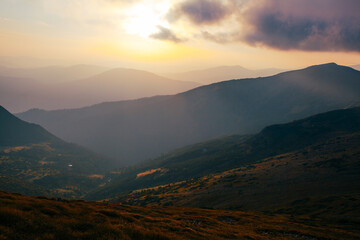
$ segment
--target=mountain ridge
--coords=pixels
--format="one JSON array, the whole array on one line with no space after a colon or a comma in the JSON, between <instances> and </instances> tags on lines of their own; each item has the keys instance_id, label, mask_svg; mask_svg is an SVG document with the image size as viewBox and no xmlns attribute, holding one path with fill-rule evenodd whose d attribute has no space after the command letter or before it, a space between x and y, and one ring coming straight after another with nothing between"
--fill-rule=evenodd
<instances>
[{"instance_id":1,"label":"mountain ridge","mask_svg":"<svg viewBox=\"0 0 360 240\"><path fill-rule=\"evenodd\" d=\"M22 73L17 73L15 68L11 70L15 72L7 76L5 70L0 68L0 103L13 112L19 112L34 108L41 108L50 110L72 108L78 108L102 102L126 100L168 94L174 94L185 91L200 85L199 83L174 80L163 77L150 72L134 69L117 68L113 69L102 68L98 69L91 69L92 66L84 65L78 65L65 68L49 67L38 69L29 69ZM45 74L40 72L45 70Z\"/></svg>"},{"instance_id":2,"label":"mountain ridge","mask_svg":"<svg viewBox=\"0 0 360 240\"><path fill-rule=\"evenodd\" d=\"M176 148L217 137L235 134L252 134L269 125L283 123L313 115L318 113L356 105L360 103L360 72L350 68L333 64L325 64L279 74L271 77L251 79L232 80L199 87L176 95L160 96L131 101L109 102L89 107L70 110L40 112L27 112L16 115L25 120L40 124L63 139L81 144L89 148L111 156L119 156L130 164L150 158ZM95 134L98 138L92 139Z\"/></svg>"},{"instance_id":3,"label":"mountain ridge","mask_svg":"<svg viewBox=\"0 0 360 240\"><path fill-rule=\"evenodd\" d=\"M162 74L162 75L175 79L191 81L195 81L206 85L231 79L249 78L270 76L282 72L286 70L284 70L271 68L267 69L251 70L238 65L234 65L232 66L221 66L185 72L179 73L172 73Z\"/></svg>"}]
</instances>

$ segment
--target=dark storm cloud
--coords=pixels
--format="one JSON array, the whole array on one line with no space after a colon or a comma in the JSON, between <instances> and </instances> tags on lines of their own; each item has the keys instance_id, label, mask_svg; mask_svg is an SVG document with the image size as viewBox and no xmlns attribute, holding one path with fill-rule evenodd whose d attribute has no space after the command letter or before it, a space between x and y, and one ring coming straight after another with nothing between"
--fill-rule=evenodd
<instances>
[{"instance_id":1,"label":"dark storm cloud","mask_svg":"<svg viewBox=\"0 0 360 240\"><path fill-rule=\"evenodd\" d=\"M360 0L235 0L221 1L199 0L189 0L179 3L169 12L169 19L174 21L184 17L195 25L202 25L217 24L232 14L238 19L238 29L234 26L224 26L220 34L209 31L205 31L201 32L201 36L205 39L222 44L230 42L244 42L250 45L259 45L284 50L295 49L309 51L360 51Z\"/></svg>"},{"instance_id":2,"label":"dark storm cloud","mask_svg":"<svg viewBox=\"0 0 360 240\"><path fill-rule=\"evenodd\" d=\"M222 1L208 0L188 0L175 5L171 10L168 15L168 19L171 21L175 21L181 17L185 17L190 20L193 24L197 25L208 24L212 24L217 23L221 21L231 14L231 12L228 6L223 4Z\"/></svg>"},{"instance_id":3,"label":"dark storm cloud","mask_svg":"<svg viewBox=\"0 0 360 240\"><path fill-rule=\"evenodd\" d=\"M186 40L177 37L175 33L169 29L161 26L157 26L159 30L160 31L149 36L152 38L165 41L170 41L176 43L182 42Z\"/></svg>"},{"instance_id":4,"label":"dark storm cloud","mask_svg":"<svg viewBox=\"0 0 360 240\"><path fill-rule=\"evenodd\" d=\"M242 36L239 36L237 40L241 40L253 45L263 45L281 49L296 49L312 51L360 51L360 1L356 0L344 0L340 1L330 0L295 0L291 1L279 0L272 0L264 2L260 5L255 7L245 14L244 21L248 28Z\"/></svg>"}]
</instances>

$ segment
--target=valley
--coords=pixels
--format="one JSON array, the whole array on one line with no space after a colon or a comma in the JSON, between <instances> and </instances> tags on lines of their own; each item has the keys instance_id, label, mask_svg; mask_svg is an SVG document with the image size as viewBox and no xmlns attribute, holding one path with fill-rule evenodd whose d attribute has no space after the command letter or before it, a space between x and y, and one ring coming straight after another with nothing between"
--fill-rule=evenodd
<instances>
[{"instance_id":1,"label":"valley","mask_svg":"<svg viewBox=\"0 0 360 240\"><path fill-rule=\"evenodd\" d=\"M354 0L128 0L0 0L0 240L294 240L360 240L360 0Z\"/></svg>"},{"instance_id":2,"label":"valley","mask_svg":"<svg viewBox=\"0 0 360 240\"><path fill-rule=\"evenodd\" d=\"M359 178L360 174L360 116L357 71L333 64L326 64L286 73L263 79L232 80L198 88L180 94L154 97L128 101L103 103L85 108L53 111L33 110L15 115L0 107L0 189L7 192L0 192L0 237L7 239L62 239L125 239L356 239L360 236L357 228L360 212ZM268 104L280 103L280 99L287 98L287 106L259 111L267 107L260 102L252 105L258 114L268 115L263 122L261 115L251 115L252 111L238 111L239 102L232 103L238 94L244 94L242 87L248 92L254 82L278 81L283 88L285 79L290 79L287 87L276 94ZM74 143L64 141L48 131L64 135L80 134L96 144L96 148L85 148ZM95 153L99 148L133 151L147 157L141 161L126 157L129 152L117 155ZM322 76L327 76L326 86L338 86L335 92L330 91L331 99L321 93ZM292 83L311 78L313 95L298 86L294 88ZM293 88L292 99L304 107L296 111L288 96L282 93ZM274 93L275 87L268 85L267 94ZM144 150L155 146L161 147L148 152ZM170 150L156 155L160 148ZM332 98L346 92L346 97ZM31 119L33 123L19 119ZM339 78L351 80L340 82ZM240 113L247 117L239 119ZM208 103L212 108L204 108ZM203 124L195 122L202 119ZM196 139L197 143L189 144ZM332 77L329 81L329 71Z\"/></svg>"}]
</instances>

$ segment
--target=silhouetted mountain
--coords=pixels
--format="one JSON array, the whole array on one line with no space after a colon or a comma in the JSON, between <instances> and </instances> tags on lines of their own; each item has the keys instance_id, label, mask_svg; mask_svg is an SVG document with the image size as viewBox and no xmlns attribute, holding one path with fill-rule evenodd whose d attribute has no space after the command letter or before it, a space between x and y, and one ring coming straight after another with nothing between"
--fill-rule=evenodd
<instances>
[{"instance_id":1,"label":"silhouetted mountain","mask_svg":"<svg viewBox=\"0 0 360 240\"><path fill-rule=\"evenodd\" d=\"M50 194L71 197L78 197L97 186L105 181L105 172L112 166L110 160L76 145L67 143L54 136L38 125L27 123L10 114L7 110L0 106L0 178L0 186L6 186L2 189L9 191L20 191L25 194L33 193L38 194L41 188L48 190Z\"/></svg>"},{"instance_id":2,"label":"silhouetted mountain","mask_svg":"<svg viewBox=\"0 0 360 240\"><path fill-rule=\"evenodd\" d=\"M88 95L92 97L93 103L104 101L124 100L155 96L156 95L162 95L173 94L189 90L196 87L200 86L200 84L194 82L180 81L164 78L149 72L134 69L116 68L85 79L80 80L69 83L62 86L65 89L69 89L81 95Z\"/></svg>"},{"instance_id":3,"label":"silhouetted mountain","mask_svg":"<svg viewBox=\"0 0 360 240\"><path fill-rule=\"evenodd\" d=\"M244 68L240 66L220 66L217 67L201 70L192 71L180 73L166 74L162 74L170 78L175 79L186 81L193 81L198 82L204 84L210 84L223 81L225 80L247 78L252 78L269 76L277 74L285 70L276 69L272 68L270 69L266 69L252 70Z\"/></svg>"},{"instance_id":4,"label":"silhouetted mountain","mask_svg":"<svg viewBox=\"0 0 360 240\"><path fill-rule=\"evenodd\" d=\"M251 136L233 136L197 144L173 151L168 154L129 169L120 174L117 181L93 192L87 196L91 199L99 199L113 197L121 193L123 194L133 190L150 187L181 181L235 168L246 164L253 163L265 158L298 150L334 137L360 132L360 108L352 108L354 109L340 110L329 112L289 123L267 127L258 134ZM357 146L354 143L352 147Z\"/></svg>"},{"instance_id":5,"label":"silhouetted mountain","mask_svg":"<svg viewBox=\"0 0 360 240\"><path fill-rule=\"evenodd\" d=\"M25 122L19 119L11 114L4 108L0 105L0 146L4 147L8 147L30 144L35 144L43 142L54 141L60 140L54 136L38 125Z\"/></svg>"},{"instance_id":6,"label":"silhouetted mountain","mask_svg":"<svg viewBox=\"0 0 360 240\"><path fill-rule=\"evenodd\" d=\"M69 110L50 111L32 110L18 115L22 119L42 125L55 134L66 140L78 143L109 156L121 158L132 164L182 146L222 136L237 134L252 134L271 124L283 123L313 115L318 113L346 107L355 106L360 103L360 72L348 67L341 66L334 64L324 64L300 70L283 73L270 77L227 81L197 88L183 93L171 96L161 96L130 101L104 103L84 108Z\"/></svg>"},{"instance_id":7,"label":"silhouetted mountain","mask_svg":"<svg viewBox=\"0 0 360 240\"><path fill-rule=\"evenodd\" d=\"M81 107L101 102L125 100L158 95L173 94L185 91L201 85L199 83L172 80L164 78L148 72L130 69L123 69L119 68L99 73L104 68L96 67L79 65L67 68L51 67L36 69L20 69L0 68L0 103L12 112L24 111L32 108L57 109Z\"/></svg>"},{"instance_id":8,"label":"silhouetted mountain","mask_svg":"<svg viewBox=\"0 0 360 240\"><path fill-rule=\"evenodd\" d=\"M68 107L74 107L85 106L94 102L89 101L81 102L82 97L77 94L69 91L71 89L62 89L58 86L65 82L69 82L91 76L102 72L108 70L107 68L103 67L87 65L74 65L76 66L64 67L56 66L36 68L10 68L0 66L0 104L13 112L24 111L34 107L41 107L47 109L54 109Z\"/></svg>"}]
</instances>

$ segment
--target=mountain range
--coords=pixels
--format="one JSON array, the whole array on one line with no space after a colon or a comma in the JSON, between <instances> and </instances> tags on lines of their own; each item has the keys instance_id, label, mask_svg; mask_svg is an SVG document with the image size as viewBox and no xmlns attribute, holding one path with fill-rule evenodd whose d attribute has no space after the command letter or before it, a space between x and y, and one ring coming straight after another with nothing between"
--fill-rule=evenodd
<instances>
[{"instance_id":1,"label":"mountain range","mask_svg":"<svg viewBox=\"0 0 360 240\"><path fill-rule=\"evenodd\" d=\"M108 69L103 67L84 65L77 65L68 67L48 67L32 69L24 69L0 67L0 101L4 107L13 112L18 112L27 110L34 107L48 109L57 109L81 107L101 102L109 101L133 99L158 95L173 94L182 92L201 85L194 82L173 80L162 77L149 72L132 69L117 68L115 69Z\"/></svg>"},{"instance_id":2,"label":"mountain range","mask_svg":"<svg viewBox=\"0 0 360 240\"><path fill-rule=\"evenodd\" d=\"M236 134L252 134L271 124L283 123L320 113L340 108L355 106L360 103L360 72L350 68L331 63L283 73L269 77L226 81L196 88L186 92L174 95L146 98L130 101L111 102L99 104L83 108L52 111L45 111L37 109L28 111L17 115L24 120L42 125L51 132L65 140L77 143L105 155L119 159L126 164L133 164L159 155L176 148L217 137Z\"/></svg>"},{"instance_id":3,"label":"mountain range","mask_svg":"<svg viewBox=\"0 0 360 240\"><path fill-rule=\"evenodd\" d=\"M177 73L173 73L163 74L163 75L172 79L175 79L187 81L194 81L205 85L232 79L251 78L262 77L274 75L286 71L284 70L272 68L266 69L252 70L245 68L241 66L236 65L234 66L222 66L200 70L196 70L187 72Z\"/></svg>"},{"instance_id":4,"label":"mountain range","mask_svg":"<svg viewBox=\"0 0 360 240\"><path fill-rule=\"evenodd\" d=\"M33 110L17 115L34 123L25 122L0 106L0 203L0 239L76 239L80 238L99 239L334 239L359 239L358 227L360 211L360 105L360 72L348 67L331 64L325 64L263 78L232 80L199 87L184 93L116 102L107 102L83 108L53 111ZM132 76L144 85L137 70L115 69L84 80L71 81L75 91L88 87L84 92L97 91L116 95L117 90L110 91L110 86L131 89L131 84L120 85L114 76L123 75ZM85 144L114 157L110 159L78 145L63 141L52 133ZM144 72L154 83L166 84L167 80ZM16 92L16 81L27 80L6 76ZM36 86L42 80L29 80L26 87ZM67 200L62 198L81 198L98 202L88 202L84 200ZM42 196L27 197L17 193Z\"/></svg>"},{"instance_id":5,"label":"mountain range","mask_svg":"<svg viewBox=\"0 0 360 240\"><path fill-rule=\"evenodd\" d=\"M91 104L107 101L124 100L151 97L155 95L162 95L173 94L181 92L200 86L200 84L195 82L174 80L159 76L150 72L132 69L120 68L115 68L90 77L63 84L60 88L80 95L84 98L86 95L91 100Z\"/></svg>"}]
</instances>

